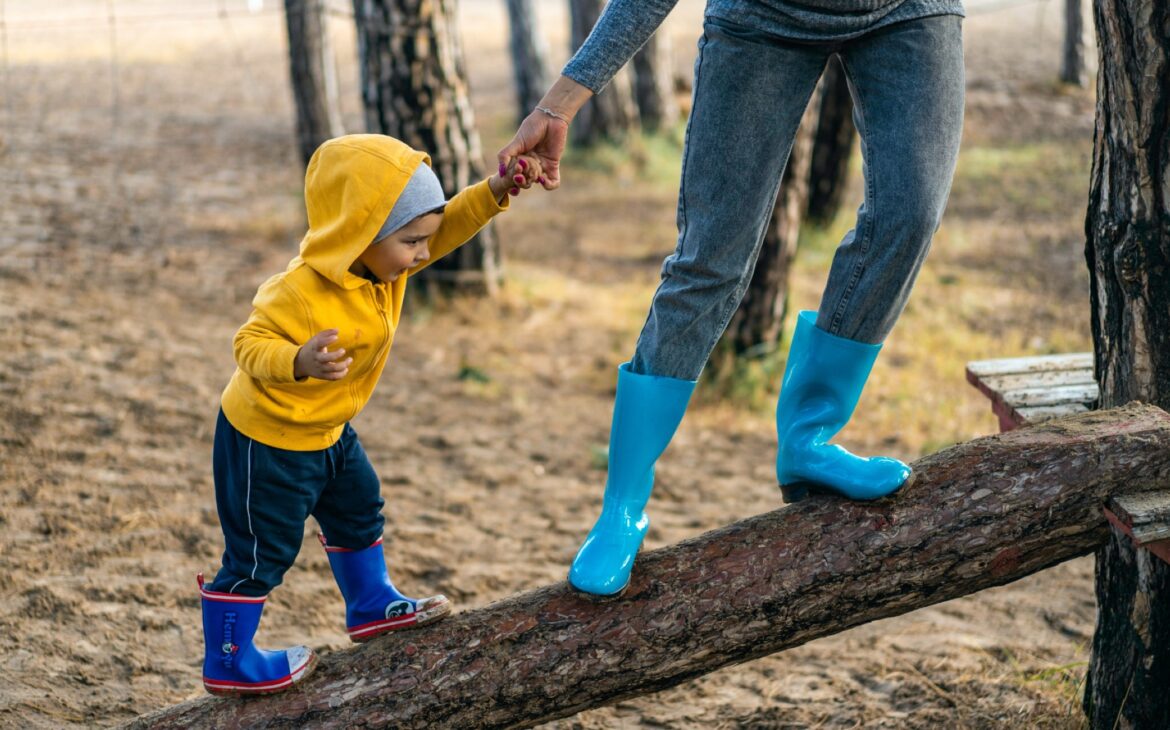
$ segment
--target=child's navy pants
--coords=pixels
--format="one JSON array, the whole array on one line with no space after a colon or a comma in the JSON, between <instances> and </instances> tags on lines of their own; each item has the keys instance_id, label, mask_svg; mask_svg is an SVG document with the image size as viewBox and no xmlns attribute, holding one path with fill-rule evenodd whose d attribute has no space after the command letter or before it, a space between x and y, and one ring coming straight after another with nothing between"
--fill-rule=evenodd
<instances>
[{"instance_id":1,"label":"child's navy pants","mask_svg":"<svg viewBox=\"0 0 1170 730\"><path fill-rule=\"evenodd\" d=\"M280 584L284 573L293 564L302 543L305 521L310 514L316 519L330 546L362 550L382 537L384 521L379 481L353 428L347 423L338 442L323 451L294 451L268 446L244 435L234 428L220 410L212 453L217 509L226 544L220 570L208 590L261 597Z\"/></svg>"}]
</instances>

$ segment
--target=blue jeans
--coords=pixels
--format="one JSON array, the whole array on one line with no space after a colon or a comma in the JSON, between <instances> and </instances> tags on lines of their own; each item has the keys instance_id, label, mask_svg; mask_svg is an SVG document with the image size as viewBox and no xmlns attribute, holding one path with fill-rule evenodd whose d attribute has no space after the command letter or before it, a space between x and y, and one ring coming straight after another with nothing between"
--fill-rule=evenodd
<instances>
[{"instance_id":1,"label":"blue jeans","mask_svg":"<svg viewBox=\"0 0 1170 730\"><path fill-rule=\"evenodd\" d=\"M213 449L213 466L217 509L225 540L222 566L207 590L253 596L264 596L281 583L284 573L292 566L301 546L306 518L314 516L330 545L355 550L366 548L384 535L383 500L380 493L380 482L353 428L347 423L339 440L326 450L295 451L269 446L243 435L219 411Z\"/></svg>"},{"instance_id":2,"label":"blue jeans","mask_svg":"<svg viewBox=\"0 0 1170 730\"><path fill-rule=\"evenodd\" d=\"M751 277L800 119L831 54L841 56L854 102L854 118L861 140L865 192L855 225L837 248L819 308L817 326L831 334L871 344L882 343L900 316L945 208L959 147L964 107L964 73L960 17L942 14L887 26L858 38L830 43L792 42L711 18L706 22L695 66L694 99L686 135L677 218L679 236L676 251L666 259L658 288L631 363L634 372L695 381L740 302Z\"/></svg>"}]
</instances>

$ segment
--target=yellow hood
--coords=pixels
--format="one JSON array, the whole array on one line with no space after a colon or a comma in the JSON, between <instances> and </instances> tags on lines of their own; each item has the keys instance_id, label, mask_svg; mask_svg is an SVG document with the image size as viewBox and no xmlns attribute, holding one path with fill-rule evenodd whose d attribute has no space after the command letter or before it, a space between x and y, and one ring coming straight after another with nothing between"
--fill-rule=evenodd
<instances>
[{"instance_id":1,"label":"yellow hood","mask_svg":"<svg viewBox=\"0 0 1170 730\"><path fill-rule=\"evenodd\" d=\"M312 157L306 171L305 192L309 229L300 246L300 259L327 279L346 289L356 289L366 280L347 271L361 253L371 244L419 164L431 164L428 156L391 137L373 134L343 136L326 142L319 147ZM298 263L295 258L290 268Z\"/></svg>"},{"instance_id":2,"label":"yellow hood","mask_svg":"<svg viewBox=\"0 0 1170 730\"><path fill-rule=\"evenodd\" d=\"M221 398L222 410L232 426L249 437L278 448L304 451L325 449L338 441L345 424L365 407L386 364L400 318L408 278L424 266L443 257L473 237L491 218L506 208L509 201L497 199L488 179L467 187L448 201L440 224L428 244L432 258L389 283L375 282L350 274L348 268L375 237L419 164L429 164L429 157L387 136L355 135L328 141L316 151L306 173L306 201L310 226L298 253L285 271L269 278L257 291L249 319L237 332L232 345L238 367ZM300 348L316 333L335 328L339 336L332 349L343 348L352 361L346 376L338 381L296 377L295 361Z\"/></svg>"}]
</instances>

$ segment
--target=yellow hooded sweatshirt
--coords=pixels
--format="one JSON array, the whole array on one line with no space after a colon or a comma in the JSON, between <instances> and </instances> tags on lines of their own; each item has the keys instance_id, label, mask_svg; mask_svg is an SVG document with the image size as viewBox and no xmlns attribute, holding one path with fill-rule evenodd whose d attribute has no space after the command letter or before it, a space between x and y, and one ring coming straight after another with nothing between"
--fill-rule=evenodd
<instances>
[{"instance_id":1,"label":"yellow hooded sweatshirt","mask_svg":"<svg viewBox=\"0 0 1170 730\"><path fill-rule=\"evenodd\" d=\"M430 259L390 283L374 283L347 270L375 237L418 165L431 163L428 156L391 137L379 135L350 135L327 141L315 152L306 171L305 192L309 229L296 256L284 271L262 283L253 301L253 313L234 338L234 355L238 367L222 395L221 404L228 421L244 435L271 446L297 451L322 450L337 442L343 426L365 406L384 368L400 316L408 276L464 244L509 202L498 203L486 180L467 188L448 201L441 224L429 243ZM294 359L301 345L317 332L337 327L340 338L330 349L343 348L353 361L342 380L294 379Z\"/></svg>"}]
</instances>

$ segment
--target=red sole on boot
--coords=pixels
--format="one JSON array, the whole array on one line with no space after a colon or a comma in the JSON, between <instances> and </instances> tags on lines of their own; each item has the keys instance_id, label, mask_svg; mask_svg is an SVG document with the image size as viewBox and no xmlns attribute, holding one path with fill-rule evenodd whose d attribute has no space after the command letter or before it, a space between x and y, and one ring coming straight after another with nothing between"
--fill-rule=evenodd
<instances>
[{"instance_id":1,"label":"red sole on boot","mask_svg":"<svg viewBox=\"0 0 1170 730\"><path fill-rule=\"evenodd\" d=\"M216 696L232 697L276 694L284 691L309 676L317 664L318 658L316 652L311 652L309 658L302 667L283 678L261 683L237 683L225 681L203 679L204 689L209 693Z\"/></svg>"},{"instance_id":2,"label":"red sole on boot","mask_svg":"<svg viewBox=\"0 0 1170 730\"><path fill-rule=\"evenodd\" d=\"M426 610L348 628L349 637L353 643L363 643L385 633L424 626L440 620L450 614L451 606L449 601L444 600L436 605L427 608Z\"/></svg>"}]
</instances>

